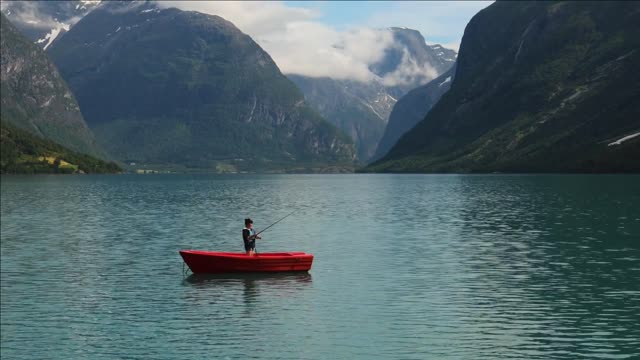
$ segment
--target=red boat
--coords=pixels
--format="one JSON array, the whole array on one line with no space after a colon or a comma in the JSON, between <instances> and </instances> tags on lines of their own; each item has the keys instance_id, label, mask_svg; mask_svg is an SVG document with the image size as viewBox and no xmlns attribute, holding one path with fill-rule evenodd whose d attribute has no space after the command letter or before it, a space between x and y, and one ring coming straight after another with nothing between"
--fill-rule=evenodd
<instances>
[{"instance_id":1,"label":"red boat","mask_svg":"<svg viewBox=\"0 0 640 360\"><path fill-rule=\"evenodd\" d=\"M309 271L312 265L314 255L301 252L260 253L253 256L249 256L244 253L218 252L203 251L197 250L181 250L180 254L185 262L194 274L203 273L224 273L247 272L279 272L302 271Z\"/></svg>"}]
</instances>

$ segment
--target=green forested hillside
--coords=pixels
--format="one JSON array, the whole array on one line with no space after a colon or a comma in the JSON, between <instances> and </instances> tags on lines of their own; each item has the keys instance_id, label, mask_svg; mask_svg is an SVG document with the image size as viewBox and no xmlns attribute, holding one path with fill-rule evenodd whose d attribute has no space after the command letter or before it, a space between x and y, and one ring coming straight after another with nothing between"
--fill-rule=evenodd
<instances>
[{"instance_id":1,"label":"green forested hillside","mask_svg":"<svg viewBox=\"0 0 640 360\"><path fill-rule=\"evenodd\" d=\"M50 54L77 97L85 118L101 144L118 159L140 163L173 164L208 168L228 165L241 170L307 163L352 163L355 157L352 140L305 104L302 93L279 70L269 55L231 23L219 17L173 9L158 9L153 2L108 2L95 9L52 45Z\"/></svg>"},{"instance_id":2,"label":"green forested hillside","mask_svg":"<svg viewBox=\"0 0 640 360\"><path fill-rule=\"evenodd\" d=\"M76 173L115 173L123 171L119 166L111 162L106 162L91 156L73 151L51 141L41 138L7 123L2 122L0 126L0 173L26 174L49 173L61 173L65 174Z\"/></svg>"},{"instance_id":3,"label":"green forested hillside","mask_svg":"<svg viewBox=\"0 0 640 360\"><path fill-rule=\"evenodd\" d=\"M414 172L627 172L640 171L640 136L620 143L615 141L640 132L640 2L504 2L500 1L479 12L466 27L459 54L456 76L450 90L415 128L403 136L384 158L368 167L366 171Z\"/></svg>"}]
</instances>

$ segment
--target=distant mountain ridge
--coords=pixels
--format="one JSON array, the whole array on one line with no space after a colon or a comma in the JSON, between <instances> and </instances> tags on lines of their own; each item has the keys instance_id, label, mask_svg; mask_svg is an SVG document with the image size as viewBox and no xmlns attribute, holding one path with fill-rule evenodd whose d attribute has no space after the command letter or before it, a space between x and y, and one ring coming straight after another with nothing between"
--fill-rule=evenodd
<instances>
[{"instance_id":1,"label":"distant mountain ridge","mask_svg":"<svg viewBox=\"0 0 640 360\"><path fill-rule=\"evenodd\" d=\"M287 75L303 92L307 100L329 121L349 134L355 142L359 160L364 163L375 154L379 141L384 133L392 110L398 99L414 88L425 84L451 68L455 62L456 52L438 45L427 45L423 36L416 30L394 27L386 30L391 32L394 40L393 46L389 47L381 60L371 65L370 69L377 77L367 82L353 80L335 79L327 77L320 78L291 74Z\"/></svg>"},{"instance_id":2,"label":"distant mountain ridge","mask_svg":"<svg viewBox=\"0 0 640 360\"><path fill-rule=\"evenodd\" d=\"M83 118L75 98L58 72L55 66L44 51L21 34L4 15L1 15L1 26L2 36L0 42L2 62L1 69L1 116L3 121L42 137L56 142L76 151L106 158L104 151L98 146L94 137Z\"/></svg>"},{"instance_id":3,"label":"distant mountain ridge","mask_svg":"<svg viewBox=\"0 0 640 360\"><path fill-rule=\"evenodd\" d=\"M640 50L640 2L496 2L478 13L466 27L457 62L456 75L450 89L419 124L403 136L382 160L369 166L365 171L406 172L603 172L640 171L640 136L631 137L640 133Z\"/></svg>"},{"instance_id":4,"label":"distant mountain ridge","mask_svg":"<svg viewBox=\"0 0 640 360\"><path fill-rule=\"evenodd\" d=\"M200 167L210 167L222 163L242 170L258 167L276 167L296 163L351 163L355 157L352 141L305 104L302 94L279 70L269 55L231 23L219 17L174 9L159 9L152 3L132 3L108 2L100 5L81 20L50 48L50 54L76 95L84 115L100 142L119 159L151 163L174 163Z\"/></svg>"}]
</instances>

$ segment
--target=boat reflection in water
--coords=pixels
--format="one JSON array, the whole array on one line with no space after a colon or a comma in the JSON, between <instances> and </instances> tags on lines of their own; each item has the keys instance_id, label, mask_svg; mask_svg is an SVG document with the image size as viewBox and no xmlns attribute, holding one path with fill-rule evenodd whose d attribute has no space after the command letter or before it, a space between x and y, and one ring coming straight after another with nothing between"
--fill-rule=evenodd
<instances>
[{"instance_id":1,"label":"boat reflection in water","mask_svg":"<svg viewBox=\"0 0 640 360\"><path fill-rule=\"evenodd\" d=\"M269 273L265 272L259 273L235 273L213 274L192 274L185 278L184 281L189 284L197 285L210 283L213 285L226 282L236 282L240 280L260 281L266 284L271 284L275 285L289 282L302 283L310 283L312 278L309 272L302 271L298 272L275 272Z\"/></svg>"},{"instance_id":2,"label":"boat reflection in water","mask_svg":"<svg viewBox=\"0 0 640 360\"><path fill-rule=\"evenodd\" d=\"M192 288L195 292L189 290L189 297L196 301L200 300L208 302L225 302L238 300L238 295L242 295L242 300L247 306L255 303L259 297L283 299L299 296L302 291L312 288L312 276L307 272L277 272L275 273L237 273L215 274L191 274L183 280L183 285Z\"/></svg>"}]
</instances>

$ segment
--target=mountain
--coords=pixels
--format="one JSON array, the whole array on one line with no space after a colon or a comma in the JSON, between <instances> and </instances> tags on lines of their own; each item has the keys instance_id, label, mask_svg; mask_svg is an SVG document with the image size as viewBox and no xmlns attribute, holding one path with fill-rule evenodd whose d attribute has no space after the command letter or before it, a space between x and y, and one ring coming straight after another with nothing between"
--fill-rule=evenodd
<instances>
[{"instance_id":1,"label":"mountain","mask_svg":"<svg viewBox=\"0 0 640 360\"><path fill-rule=\"evenodd\" d=\"M303 92L306 100L316 108L322 116L351 136L356 146L358 159L364 161L370 158L374 153L378 142L384 131L388 117L396 101L387 91L384 85L379 81L375 80L368 83L351 80L338 80L326 77L322 78L315 78L298 75L288 75L289 79L293 81Z\"/></svg>"},{"instance_id":2,"label":"mountain","mask_svg":"<svg viewBox=\"0 0 640 360\"><path fill-rule=\"evenodd\" d=\"M121 168L113 162L106 162L91 156L73 151L49 140L41 138L7 123L1 122L0 127L0 173L21 174L48 173L60 173L64 174L79 173L116 173L123 172Z\"/></svg>"},{"instance_id":3,"label":"mountain","mask_svg":"<svg viewBox=\"0 0 640 360\"><path fill-rule=\"evenodd\" d=\"M396 98L400 98L409 91L432 80L452 67L456 58L456 52L438 45L427 45L423 36L419 31L406 28L393 27L388 29L392 34L394 41L392 46L387 48L382 59L370 66L370 70L381 78L383 82L387 87L390 94Z\"/></svg>"},{"instance_id":4,"label":"mountain","mask_svg":"<svg viewBox=\"0 0 640 360\"><path fill-rule=\"evenodd\" d=\"M49 52L77 97L84 116L101 144L117 158L139 163L176 164L198 167L226 165L242 170L277 167L286 164L317 163L351 163L355 157L352 141L308 106L297 87L282 74L269 55L231 23L219 17L172 8L162 10L147 2L105 2L84 17L50 48Z\"/></svg>"},{"instance_id":5,"label":"mountain","mask_svg":"<svg viewBox=\"0 0 640 360\"><path fill-rule=\"evenodd\" d=\"M453 63L457 60L457 52L454 50L445 48L439 44L435 44L433 45L427 45L435 52L436 58L434 64L439 71L446 69L451 68Z\"/></svg>"},{"instance_id":6,"label":"mountain","mask_svg":"<svg viewBox=\"0 0 640 360\"><path fill-rule=\"evenodd\" d=\"M408 131L421 121L442 96L442 95L448 91L455 76L455 65L437 78L424 85L414 89L398 100L389 116L389 120L383 135L378 144L375 154L370 161L375 161L383 157L389 151L402 135Z\"/></svg>"},{"instance_id":7,"label":"mountain","mask_svg":"<svg viewBox=\"0 0 640 360\"><path fill-rule=\"evenodd\" d=\"M75 0L71 1L7 1L2 3L2 11L23 34L38 44L46 50L57 38L65 32L79 20L102 2L99 0Z\"/></svg>"},{"instance_id":8,"label":"mountain","mask_svg":"<svg viewBox=\"0 0 640 360\"><path fill-rule=\"evenodd\" d=\"M640 135L640 115L640 27L640 2L497 2L475 15L466 27L457 62L456 75L450 89L418 125L403 136L382 160L369 166L365 171L412 172L600 172L640 171Z\"/></svg>"},{"instance_id":9,"label":"mountain","mask_svg":"<svg viewBox=\"0 0 640 360\"><path fill-rule=\"evenodd\" d=\"M387 125L391 111L398 99L412 89L425 84L451 68L455 61L456 53L439 45L427 45L423 37L418 31L405 28L388 28L394 42L385 50L384 57L369 67L375 77L366 82L353 80L335 79L326 77L318 78L294 74L287 75L303 92L307 101L317 109L322 116L351 136L356 145L358 158L362 162L369 160L374 154Z\"/></svg>"},{"instance_id":10,"label":"mountain","mask_svg":"<svg viewBox=\"0 0 640 360\"><path fill-rule=\"evenodd\" d=\"M43 50L26 38L2 14L1 19L2 36L0 40L1 54L1 80L0 111L2 120L40 136L54 141L76 151L104 157L104 153L97 144L92 133L84 121L76 101L54 65Z\"/></svg>"}]
</instances>

